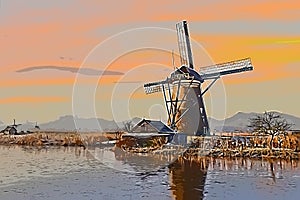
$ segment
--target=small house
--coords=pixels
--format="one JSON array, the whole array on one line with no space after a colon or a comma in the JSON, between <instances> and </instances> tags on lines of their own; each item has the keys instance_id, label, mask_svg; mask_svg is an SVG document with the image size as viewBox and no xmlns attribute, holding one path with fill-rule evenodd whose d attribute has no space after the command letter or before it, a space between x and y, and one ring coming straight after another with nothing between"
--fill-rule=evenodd
<instances>
[{"instance_id":1,"label":"small house","mask_svg":"<svg viewBox=\"0 0 300 200\"><path fill-rule=\"evenodd\" d=\"M131 132L136 133L174 133L174 131L168 126L161 121L145 119L143 119L135 125L132 129Z\"/></svg>"},{"instance_id":2,"label":"small house","mask_svg":"<svg viewBox=\"0 0 300 200\"><path fill-rule=\"evenodd\" d=\"M18 133L18 129L17 131L16 127L12 126L8 126L3 130L0 132L3 133L7 135L16 135Z\"/></svg>"},{"instance_id":3,"label":"small house","mask_svg":"<svg viewBox=\"0 0 300 200\"><path fill-rule=\"evenodd\" d=\"M169 142L173 139L173 135L175 134L174 130L173 130L168 126L161 121L155 120L143 119L135 125L131 130L130 133L125 134L121 137L125 137L144 138L163 137L164 137L168 138L168 142Z\"/></svg>"},{"instance_id":4,"label":"small house","mask_svg":"<svg viewBox=\"0 0 300 200\"><path fill-rule=\"evenodd\" d=\"M17 127L21 125L22 124L17 124L16 125L15 120L14 118L14 123L12 125L8 125L6 128L1 131L0 132L1 133L8 135L17 135L24 134L27 133L22 130L19 129L21 128Z\"/></svg>"}]
</instances>

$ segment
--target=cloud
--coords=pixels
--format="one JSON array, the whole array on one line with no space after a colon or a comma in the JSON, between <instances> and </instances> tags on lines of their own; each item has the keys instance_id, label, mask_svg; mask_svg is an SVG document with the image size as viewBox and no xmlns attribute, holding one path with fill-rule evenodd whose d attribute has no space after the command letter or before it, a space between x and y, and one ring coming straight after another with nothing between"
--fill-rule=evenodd
<instances>
[{"instance_id":1,"label":"cloud","mask_svg":"<svg viewBox=\"0 0 300 200\"><path fill-rule=\"evenodd\" d=\"M104 70L98 70L90 68L78 68L74 67L58 66L32 66L34 67L29 67L18 70L16 72L22 73L29 72L37 70L42 70L49 69L54 70L67 71L73 73L77 73L90 76L109 75L123 75L124 73L116 71L111 71L107 70L103 71Z\"/></svg>"}]
</instances>

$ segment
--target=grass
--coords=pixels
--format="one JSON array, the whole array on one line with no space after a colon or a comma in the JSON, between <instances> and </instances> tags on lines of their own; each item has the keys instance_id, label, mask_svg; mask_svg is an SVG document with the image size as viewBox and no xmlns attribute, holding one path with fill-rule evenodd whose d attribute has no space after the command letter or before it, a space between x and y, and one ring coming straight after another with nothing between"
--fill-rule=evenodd
<instances>
[{"instance_id":1,"label":"grass","mask_svg":"<svg viewBox=\"0 0 300 200\"><path fill-rule=\"evenodd\" d=\"M102 142L107 141L113 139L118 136L119 132L117 133L104 133L94 132L86 133L66 132L39 132L30 134L22 135L0 135L0 144L5 145L10 145L14 144L18 145L35 146L86 146L90 145L90 146L99 144Z\"/></svg>"}]
</instances>

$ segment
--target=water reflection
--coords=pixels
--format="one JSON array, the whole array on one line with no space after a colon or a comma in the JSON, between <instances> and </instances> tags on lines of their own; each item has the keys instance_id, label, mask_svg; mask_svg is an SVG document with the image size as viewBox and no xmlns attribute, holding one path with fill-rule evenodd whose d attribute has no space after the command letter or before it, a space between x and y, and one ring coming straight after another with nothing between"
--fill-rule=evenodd
<instances>
[{"instance_id":1,"label":"water reflection","mask_svg":"<svg viewBox=\"0 0 300 200\"><path fill-rule=\"evenodd\" d=\"M258 198L271 199L283 199L288 191L288 196L293 197L297 196L299 192L294 188L295 184L300 183L299 177L300 173L298 165L299 161L271 160L273 159L247 159L237 158L235 159L211 159L206 180L206 195L208 199L221 199L222 194L224 199L241 199L243 195L247 194L247 198L252 199Z\"/></svg>"},{"instance_id":2,"label":"water reflection","mask_svg":"<svg viewBox=\"0 0 300 200\"><path fill-rule=\"evenodd\" d=\"M49 187L54 181L64 193L64 185L72 185L69 194L77 192L79 186L82 190L89 190L85 186L94 187L96 192L109 194L114 191L114 199L122 199L124 194L138 199L146 195L151 199L166 199L172 198L177 200L186 199L246 199L283 199L287 197L291 199L297 199L300 194L296 187L300 185L300 174L299 161L292 160L252 159L235 158L231 159L202 157L198 159L187 160L179 159L163 154L154 155L146 154L129 154L104 148L91 150L76 147L46 148L38 148L14 146L0 146L1 163L0 168L0 183L2 188L22 182L35 184L37 180L41 181L34 186ZM95 152L100 154L112 164L120 169L129 169L136 173L130 173L110 169L94 158ZM28 193L38 190L22 185ZM14 186L6 190L14 193L14 188L19 188ZM162 196L154 198L154 194ZM171 165L164 165L170 161ZM47 178L42 180L40 177ZM65 179L69 180L66 184Z\"/></svg>"},{"instance_id":3,"label":"water reflection","mask_svg":"<svg viewBox=\"0 0 300 200\"><path fill-rule=\"evenodd\" d=\"M0 181L2 184L1 186L9 185L18 181L24 181L33 179L37 177L51 177L51 176L64 174L71 171L78 171L86 166L91 164L95 160L93 156L87 151L80 147L61 147L41 148L25 146L0 146L0 155L1 159L0 172Z\"/></svg>"},{"instance_id":4,"label":"water reflection","mask_svg":"<svg viewBox=\"0 0 300 200\"><path fill-rule=\"evenodd\" d=\"M171 188L174 199L178 200L189 199L203 199L205 196L208 199L239 199L250 191L256 192L256 194L251 194L256 198L260 197L260 195L273 199L281 198L285 194L284 192L294 190L296 184L299 180L300 171L299 170L299 161L292 160L288 161L282 160L275 160L269 159L263 160L245 159L241 158L227 159L221 158L219 159L204 157L192 160L185 160L179 159L169 166L169 173ZM291 196L295 195L299 192L295 191L290 193Z\"/></svg>"},{"instance_id":5,"label":"water reflection","mask_svg":"<svg viewBox=\"0 0 300 200\"><path fill-rule=\"evenodd\" d=\"M203 195L205 183L206 175L209 163L207 158L200 158L196 160L187 160L179 159L177 160L169 166L169 173L171 185L171 189L174 197L176 200L191 199L203 199Z\"/></svg>"},{"instance_id":6,"label":"water reflection","mask_svg":"<svg viewBox=\"0 0 300 200\"><path fill-rule=\"evenodd\" d=\"M95 148L92 153L95 157L97 159L107 166L120 171L124 171L134 173L139 173L152 172L168 166L169 164L175 162L178 157L179 153L170 152L158 153L139 153L125 152L119 148Z\"/></svg>"}]
</instances>

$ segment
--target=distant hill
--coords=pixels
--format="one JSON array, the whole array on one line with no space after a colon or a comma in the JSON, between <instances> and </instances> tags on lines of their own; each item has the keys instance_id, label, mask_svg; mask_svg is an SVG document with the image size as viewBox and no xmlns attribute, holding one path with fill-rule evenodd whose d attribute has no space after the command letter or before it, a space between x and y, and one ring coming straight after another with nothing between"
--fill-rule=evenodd
<instances>
[{"instance_id":1,"label":"distant hill","mask_svg":"<svg viewBox=\"0 0 300 200\"><path fill-rule=\"evenodd\" d=\"M72 115L68 115L66 116L62 116L58 119L47 123L40 124L40 128L43 130L50 130L71 131L78 130L83 131L102 131L119 130L120 128L116 122L112 120L112 121L102 119L92 118L83 118L73 117Z\"/></svg>"},{"instance_id":2,"label":"distant hill","mask_svg":"<svg viewBox=\"0 0 300 200\"><path fill-rule=\"evenodd\" d=\"M75 118L70 115L66 115L68 116L63 116L56 120L46 123L40 125L40 128L46 130L67 130L71 131L75 130L88 131L98 131L100 130L105 131L109 131L122 130L124 127L124 122L118 122L102 119L90 118L84 119L86 118ZM248 131L249 119L254 117L257 115L263 113L255 113L253 112L249 113L239 112L234 115L224 120L219 120L211 118L209 119L210 125L211 130L230 132L237 131ZM276 112L281 115L290 123L294 124L293 129L300 129L300 118L287 114ZM139 122L142 118L136 117L131 120L133 125ZM74 121L76 121L76 127L74 122Z\"/></svg>"},{"instance_id":3,"label":"distant hill","mask_svg":"<svg viewBox=\"0 0 300 200\"><path fill-rule=\"evenodd\" d=\"M256 115L260 115L263 113L255 113L253 112L249 113L239 112L237 113L231 117L227 118L224 120L219 120L211 118L209 119L210 123L210 127L213 132L213 130L220 131L228 132L239 131L248 131L249 119L255 117ZM300 129L300 118L295 116L278 112L275 112L279 114L284 118L290 123L294 124L294 126L290 129Z\"/></svg>"},{"instance_id":4,"label":"distant hill","mask_svg":"<svg viewBox=\"0 0 300 200\"><path fill-rule=\"evenodd\" d=\"M124 122L118 122L97 118L82 118L74 117L71 115L65 115L67 116L62 116L60 117L56 120L45 123L39 124L37 124L40 128L41 130L56 131L74 131L76 130L85 132L90 131L110 131L123 130L124 128ZM30 130L34 130L34 129L36 125L36 122L28 122L22 123L18 126L19 131L20 130L25 131ZM132 125L134 125L138 123L141 119L142 118L135 117L129 121L132 121ZM3 130L7 125L11 125L12 124L8 124L6 125L0 122L0 130Z\"/></svg>"},{"instance_id":5,"label":"distant hill","mask_svg":"<svg viewBox=\"0 0 300 200\"><path fill-rule=\"evenodd\" d=\"M124 122L116 122L113 120L108 120L97 118L83 118L73 117L72 115L60 116L57 120L51 121L46 123L38 124L42 131L43 130L70 131L76 131L74 130L85 131L111 131L122 130L124 127ZM210 127L211 131L223 132L248 131L249 119L261 113L255 113L253 112L249 113L239 112L234 115L224 120L218 120L213 118L209 118ZM281 115L290 123L295 125L290 129L300 129L300 118L292 115L276 112ZM36 122L26 122L21 124L18 129L25 131L34 129ZM136 117L130 120L133 125L137 124L142 118ZM0 130L4 129L7 125L3 124L0 120Z\"/></svg>"}]
</instances>

